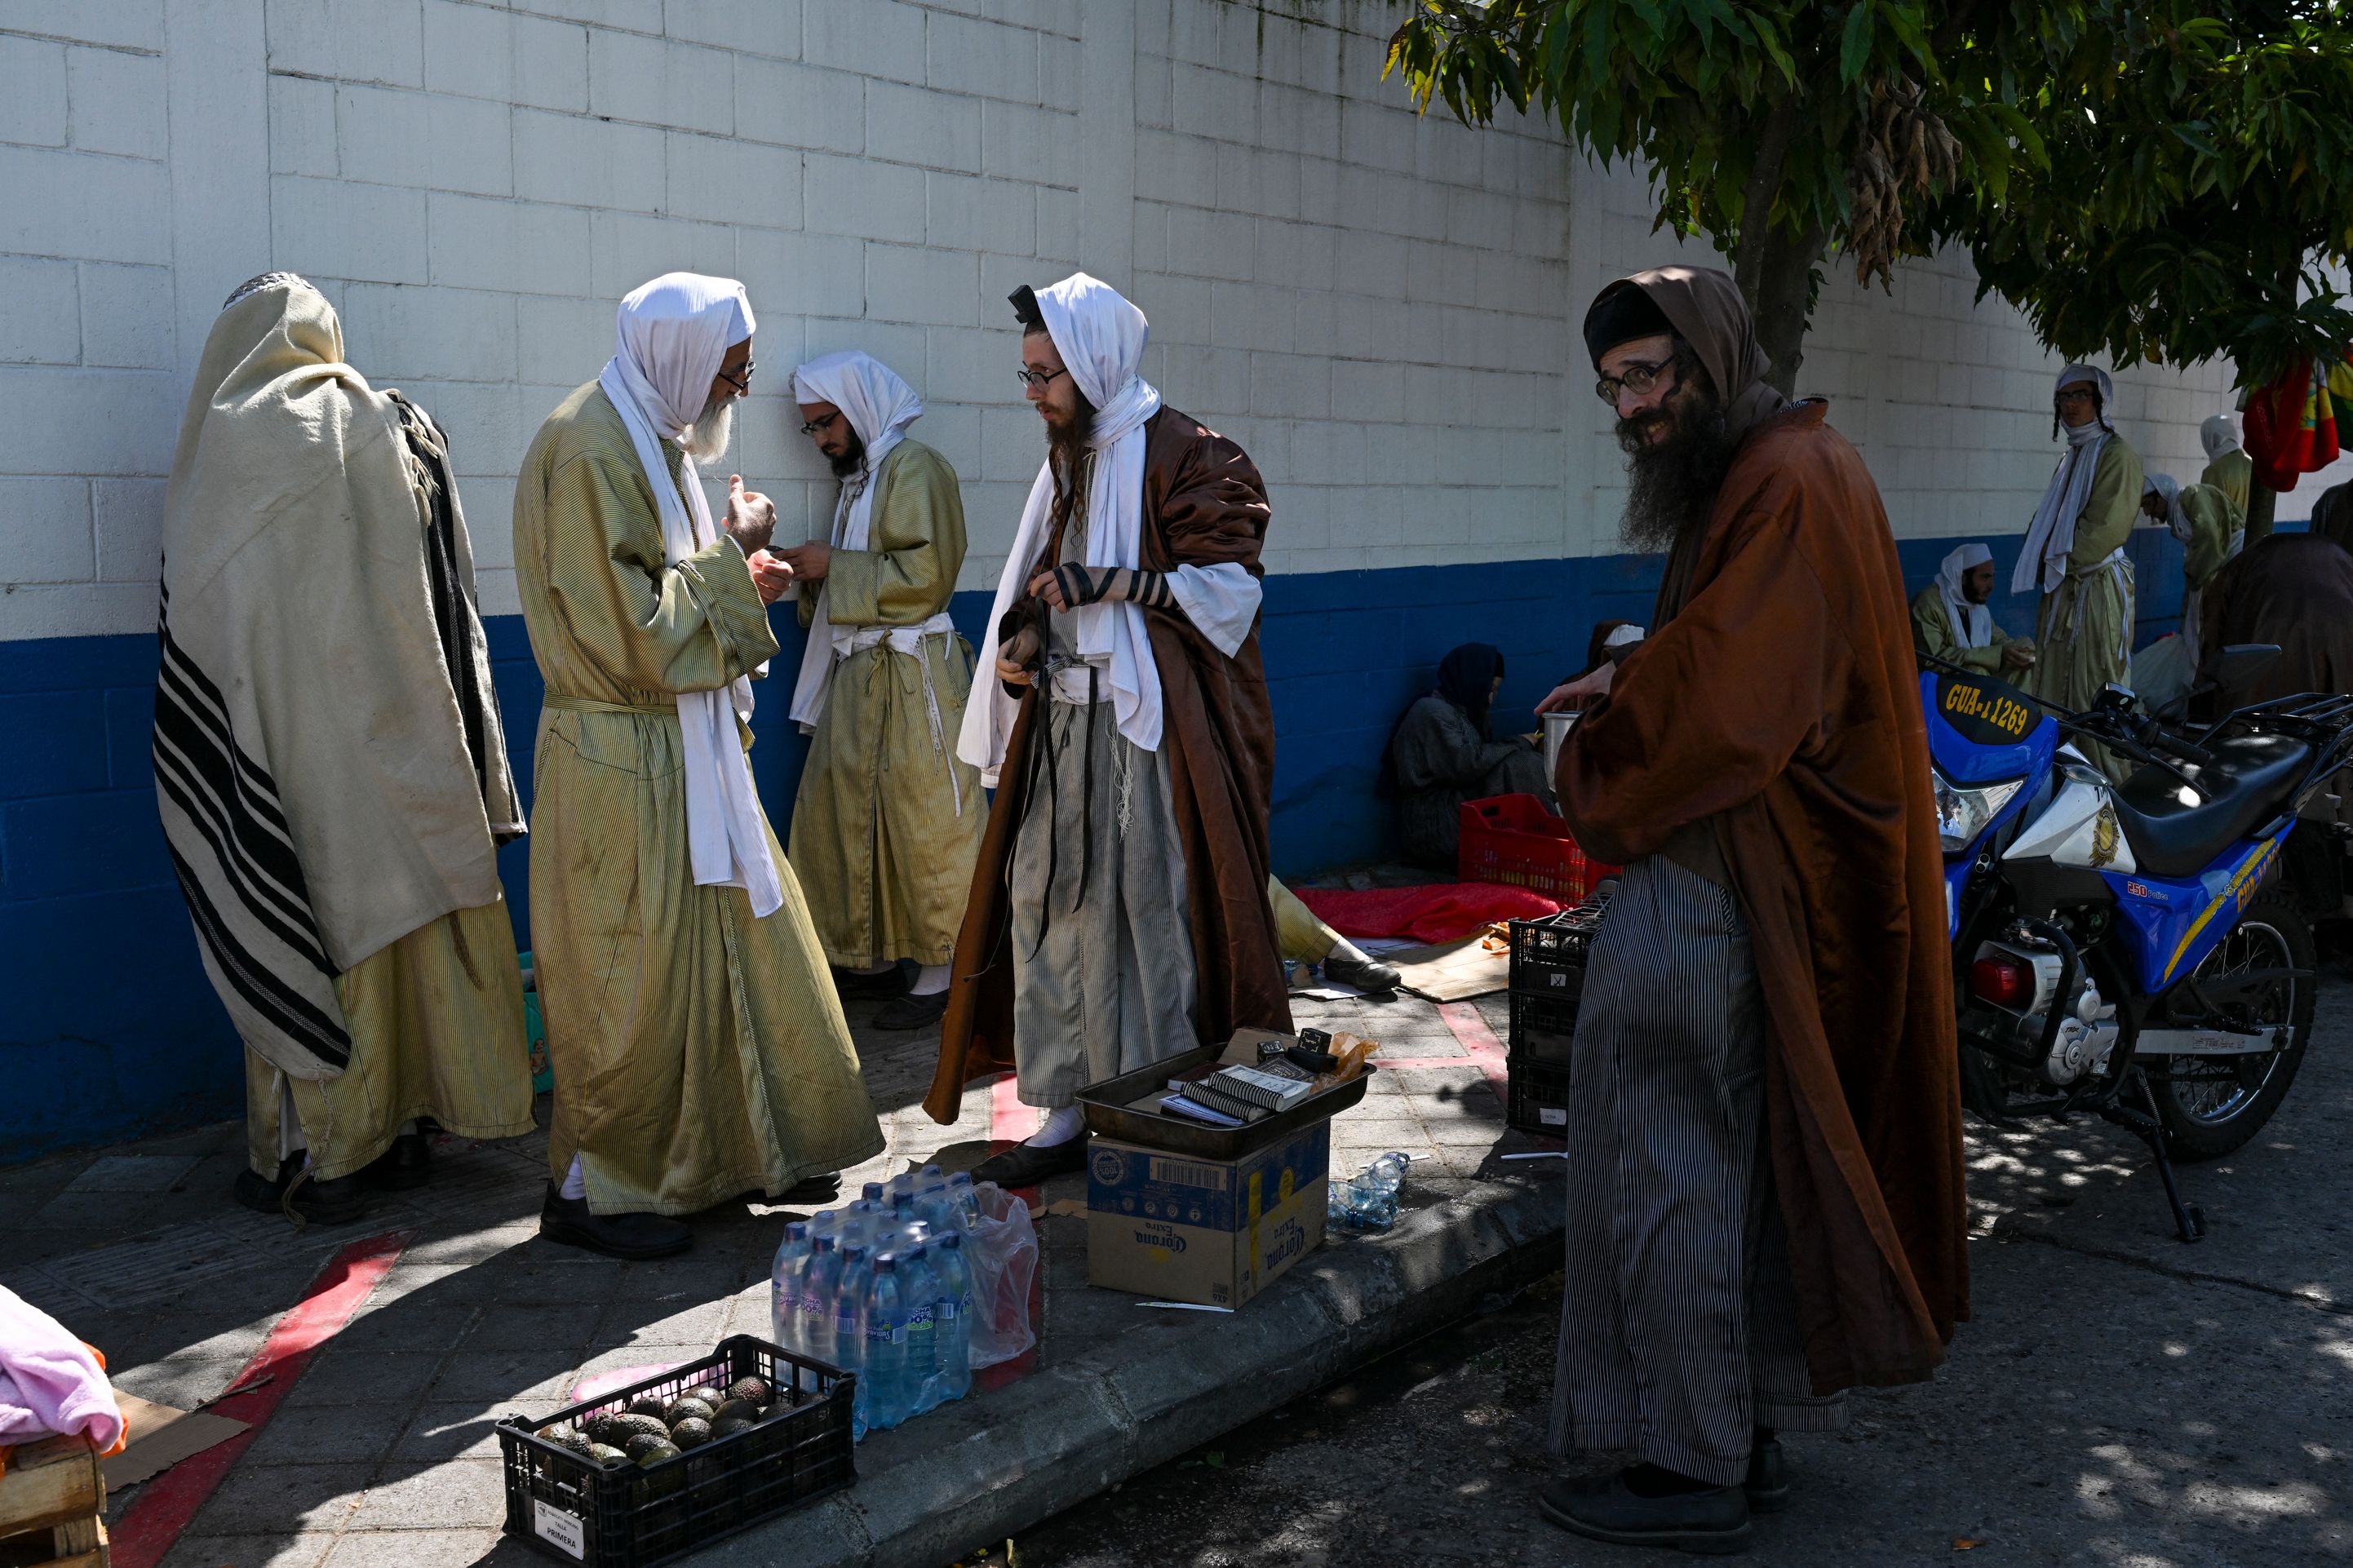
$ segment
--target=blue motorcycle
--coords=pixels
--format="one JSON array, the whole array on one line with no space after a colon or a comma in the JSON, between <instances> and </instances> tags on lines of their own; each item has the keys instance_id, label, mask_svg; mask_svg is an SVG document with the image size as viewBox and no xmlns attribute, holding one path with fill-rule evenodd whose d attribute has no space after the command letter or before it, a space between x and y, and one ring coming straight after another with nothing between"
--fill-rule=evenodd
<instances>
[{"instance_id":1,"label":"blue motorcycle","mask_svg":"<svg viewBox=\"0 0 2353 1568\"><path fill-rule=\"evenodd\" d=\"M2316 952L2309 921L2274 885L2282 851L2303 811L2353 759L2353 698L2307 694L2242 708L2202 728L2144 711L2130 691L2112 686L2090 713L2064 713L1984 675L1929 660L1922 677L1955 963L1964 1105L1998 1126L2029 1116L2100 1115L2147 1141L2183 1241L2203 1236L2203 1214L2183 1201L2172 1163L2216 1158L2245 1144L2273 1115L2296 1076L2314 1020ZM2222 684L2234 687L2278 658L2276 647L2226 648ZM2117 784L2075 742L2087 741L2137 769Z\"/></svg>"}]
</instances>

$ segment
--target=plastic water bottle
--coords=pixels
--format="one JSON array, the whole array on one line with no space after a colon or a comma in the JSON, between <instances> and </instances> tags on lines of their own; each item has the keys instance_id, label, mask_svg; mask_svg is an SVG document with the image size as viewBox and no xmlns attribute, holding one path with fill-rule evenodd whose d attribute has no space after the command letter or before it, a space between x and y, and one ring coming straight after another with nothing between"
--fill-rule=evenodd
<instances>
[{"instance_id":1,"label":"plastic water bottle","mask_svg":"<svg viewBox=\"0 0 2353 1568\"><path fill-rule=\"evenodd\" d=\"M839 1248L839 1263L828 1292L832 1366L857 1377L853 1411L853 1440L862 1436L870 1423L871 1389L864 1363L867 1306L863 1279L869 1271L863 1245L852 1243Z\"/></svg>"},{"instance_id":2,"label":"plastic water bottle","mask_svg":"<svg viewBox=\"0 0 2353 1568\"><path fill-rule=\"evenodd\" d=\"M934 1236L944 1236L962 1229L948 1194L949 1189L944 1180L926 1183L920 1190L916 1201L916 1215L931 1230Z\"/></svg>"},{"instance_id":3,"label":"plastic water bottle","mask_svg":"<svg viewBox=\"0 0 2353 1568\"><path fill-rule=\"evenodd\" d=\"M940 1403L964 1397L970 1390L971 1277L963 1255L963 1236L952 1232L944 1236L934 1249L931 1259L936 1291L934 1313Z\"/></svg>"},{"instance_id":4,"label":"plastic water bottle","mask_svg":"<svg viewBox=\"0 0 2353 1568\"><path fill-rule=\"evenodd\" d=\"M862 1184L860 1201L868 1205L881 1206L886 1203L887 1191L885 1183L869 1182Z\"/></svg>"},{"instance_id":5,"label":"plastic water bottle","mask_svg":"<svg viewBox=\"0 0 2353 1568\"><path fill-rule=\"evenodd\" d=\"M797 1342L791 1346L810 1360L838 1366L835 1340L835 1293L838 1288L843 1261L836 1236L827 1232L812 1238L807 1259L798 1274L796 1306Z\"/></svg>"},{"instance_id":6,"label":"plastic water bottle","mask_svg":"<svg viewBox=\"0 0 2353 1568\"><path fill-rule=\"evenodd\" d=\"M928 1258L929 1247L918 1244L900 1255L898 1274L907 1318L907 1409L910 1416L928 1412L941 1401L937 1374L936 1305L938 1290Z\"/></svg>"},{"instance_id":7,"label":"plastic water bottle","mask_svg":"<svg viewBox=\"0 0 2353 1568\"><path fill-rule=\"evenodd\" d=\"M909 1338L906 1305L898 1273L899 1258L887 1253L875 1260L861 1315L864 1336L860 1386L866 1393L868 1426L889 1430L904 1421L909 1412L907 1355Z\"/></svg>"},{"instance_id":8,"label":"plastic water bottle","mask_svg":"<svg viewBox=\"0 0 2353 1568\"><path fill-rule=\"evenodd\" d=\"M806 1266L810 1249L807 1224L797 1221L787 1223L786 1238L777 1250L772 1268L772 1342L789 1351L799 1351L798 1290L800 1275Z\"/></svg>"},{"instance_id":9,"label":"plastic water bottle","mask_svg":"<svg viewBox=\"0 0 2353 1568\"><path fill-rule=\"evenodd\" d=\"M980 1218L975 1184L969 1172L959 1172L948 1179L948 1197L951 1205L959 1214L958 1229L968 1235L977 1228Z\"/></svg>"}]
</instances>

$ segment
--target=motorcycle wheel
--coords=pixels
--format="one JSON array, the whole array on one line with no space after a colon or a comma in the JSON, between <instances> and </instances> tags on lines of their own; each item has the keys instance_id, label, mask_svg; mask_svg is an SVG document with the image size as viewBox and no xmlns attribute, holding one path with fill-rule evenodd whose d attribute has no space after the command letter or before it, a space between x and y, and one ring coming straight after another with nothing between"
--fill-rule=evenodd
<instances>
[{"instance_id":1,"label":"motorcycle wheel","mask_svg":"<svg viewBox=\"0 0 2353 1568\"><path fill-rule=\"evenodd\" d=\"M2273 1116L2296 1077L2308 1043L2317 996L2313 980L2283 979L2273 982L2258 1012L2258 1022L2289 1026L2288 1044L2264 1055L2215 1058L2173 1057L2161 1075L2151 1073L2150 1085L2171 1156L2181 1162L2210 1160L2232 1152L2251 1140ZM2275 895L2255 901L2234 930L2194 972L2198 979L2215 979L2253 970L2280 968L2311 972L2316 967L2316 945L2306 919L2289 901Z\"/></svg>"}]
</instances>

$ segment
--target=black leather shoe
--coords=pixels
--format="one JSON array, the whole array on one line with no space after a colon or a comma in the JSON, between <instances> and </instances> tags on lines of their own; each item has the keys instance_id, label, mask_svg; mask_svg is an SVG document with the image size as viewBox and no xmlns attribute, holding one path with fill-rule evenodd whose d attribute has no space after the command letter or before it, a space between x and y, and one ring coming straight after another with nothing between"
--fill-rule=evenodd
<instances>
[{"instance_id":1,"label":"black leather shoe","mask_svg":"<svg viewBox=\"0 0 2353 1568\"><path fill-rule=\"evenodd\" d=\"M878 1030L894 1032L912 1031L937 1026L945 1014L948 1001L947 991L927 995L909 995L892 1000L876 1012L870 1026Z\"/></svg>"},{"instance_id":2,"label":"black leather shoe","mask_svg":"<svg viewBox=\"0 0 2353 1568\"><path fill-rule=\"evenodd\" d=\"M362 1170L360 1176L368 1185L387 1190L405 1191L422 1187L429 1181L431 1158L429 1139L420 1131L397 1135L385 1153Z\"/></svg>"},{"instance_id":3,"label":"black leather shoe","mask_svg":"<svg viewBox=\"0 0 2353 1568\"><path fill-rule=\"evenodd\" d=\"M1617 1544L1664 1547L1697 1554L1734 1554L1746 1552L1752 1542L1747 1502L1741 1487L1725 1487L1655 1499L1635 1496L1620 1475L1556 1480L1541 1489L1539 1510L1547 1521L1585 1538Z\"/></svg>"},{"instance_id":4,"label":"black leather shoe","mask_svg":"<svg viewBox=\"0 0 2353 1568\"><path fill-rule=\"evenodd\" d=\"M329 1181L300 1180L303 1168L303 1156L298 1153L284 1160L277 1181L269 1180L249 1170L239 1171L234 1187L234 1196L242 1205L265 1213L283 1215L289 1209L307 1222L322 1226L338 1226L355 1222L366 1213L369 1198L358 1175L348 1175Z\"/></svg>"},{"instance_id":5,"label":"black leather shoe","mask_svg":"<svg viewBox=\"0 0 2353 1568\"><path fill-rule=\"evenodd\" d=\"M592 1213L585 1199L565 1199L554 1183L550 1183L543 1208L539 1234L554 1242L583 1248L624 1260L648 1260L686 1252L691 1242L691 1230L683 1221L646 1212L598 1215Z\"/></svg>"},{"instance_id":6,"label":"black leather shoe","mask_svg":"<svg viewBox=\"0 0 2353 1568\"><path fill-rule=\"evenodd\" d=\"M763 1199L766 1202L791 1206L822 1206L836 1202L840 1196L840 1177L836 1173L807 1177L775 1199Z\"/></svg>"},{"instance_id":7,"label":"black leather shoe","mask_svg":"<svg viewBox=\"0 0 2353 1568\"><path fill-rule=\"evenodd\" d=\"M1351 987L1370 994L1392 992L1401 984L1401 975L1397 969L1360 953L1345 953L1336 951L1323 961L1321 967L1325 979L1335 984Z\"/></svg>"},{"instance_id":8,"label":"black leather shoe","mask_svg":"<svg viewBox=\"0 0 2353 1568\"><path fill-rule=\"evenodd\" d=\"M892 969L876 974L860 974L837 968L831 970L831 977L839 996L844 1001L895 997L905 994L908 983L903 970L894 965Z\"/></svg>"},{"instance_id":9,"label":"black leather shoe","mask_svg":"<svg viewBox=\"0 0 2353 1568\"><path fill-rule=\"evenodd\" d=\"M1782 1450L1777 1440L1768 1439L1753 1447L1743 1487L1751 1514L1781 1512L1788 1505L1790 1490L1783 1461Z\"/></svg>"},{"instance_id":10,"label":"black leather shoe","mask_svg":"<svg viewBox=\"0 0 2353 1568\"><path fill-rule=\"evenodd\" d=\"M983 1162L971 1172L975 1184L992 1182L1008 1191L1034 1186L1051 1177L1084 1169L1088 1135L1082 1132L1061 1143L1041 1148L1024 1142Z\"/></svg>"}]
</instances>

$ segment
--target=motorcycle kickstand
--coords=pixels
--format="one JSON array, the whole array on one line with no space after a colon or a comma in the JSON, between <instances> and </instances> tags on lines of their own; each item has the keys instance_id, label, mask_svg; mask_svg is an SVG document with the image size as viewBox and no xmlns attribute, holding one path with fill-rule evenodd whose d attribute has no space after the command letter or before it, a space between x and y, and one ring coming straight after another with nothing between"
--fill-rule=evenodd
<instances>
[{"instance_id":1,"label":"motorcycle kickstand","mask_svg":"<svg viewBox=\"0 0 2353 1568\"><path fill-rule=\"evenodd\" d=\"M2147 1107L2147 1110L2127 1110L2112 1102L2105 1110L2106 1119L2137 1135L2148 1145L2181 1241L2192 1245L2204 1239L2206 1229L2202 1207L2185 1203L2164 1137L2164 1131L2153 1091L2144 1073L2136 1067L2132 1078Z\"/></svg>"}]
</instances>

